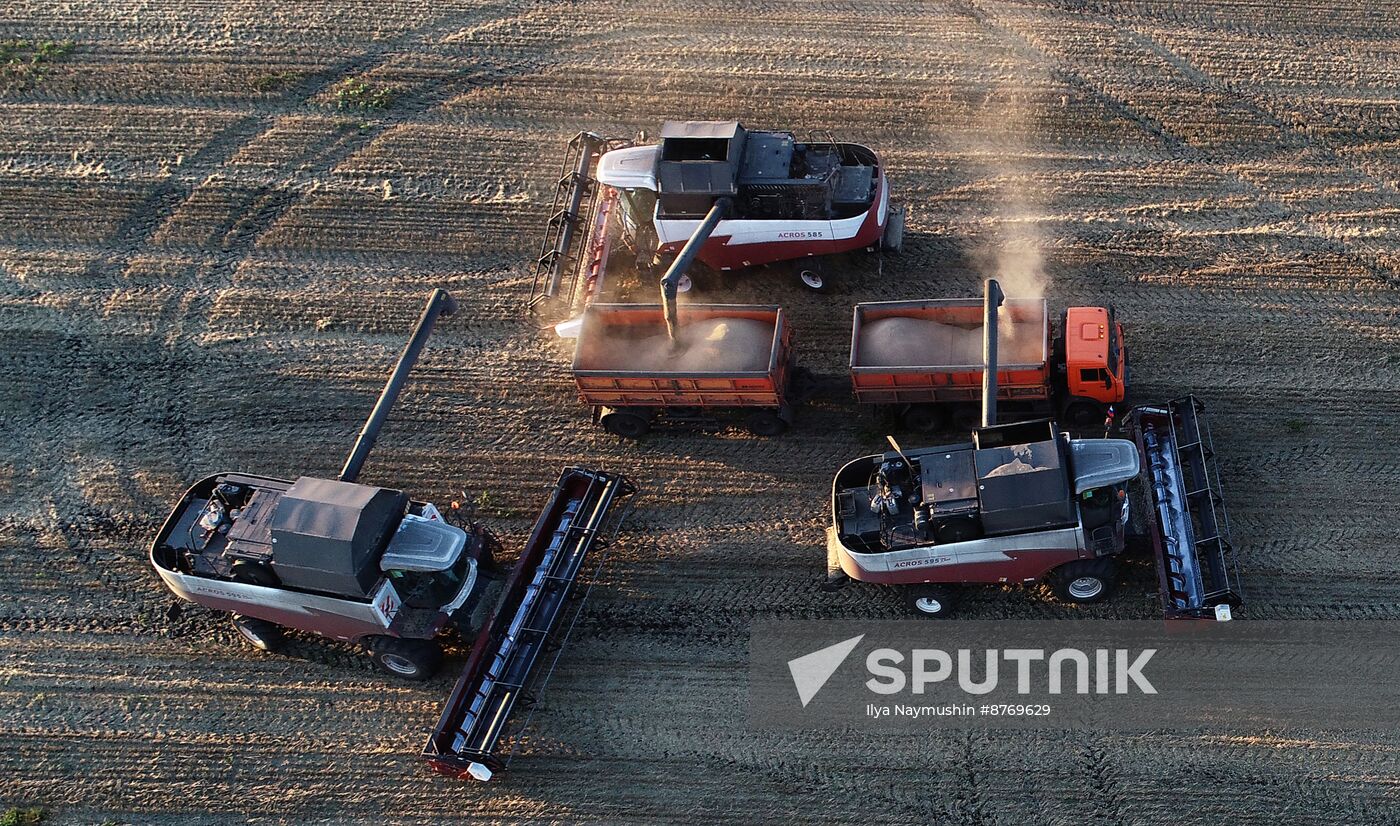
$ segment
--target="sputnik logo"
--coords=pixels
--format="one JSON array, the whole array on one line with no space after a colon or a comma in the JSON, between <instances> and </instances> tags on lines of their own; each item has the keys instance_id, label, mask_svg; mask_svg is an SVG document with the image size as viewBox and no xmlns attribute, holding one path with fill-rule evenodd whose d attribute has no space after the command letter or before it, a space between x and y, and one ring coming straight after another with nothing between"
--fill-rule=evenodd
<instances>
[{"instance_id":1,"label":"sputnik logo","mask_svg":"<svg viewBox=\"0 0 1400 826\"><path fill-rule=\"evenodd\" d=\"M866 635L863 634L788 661L788 666L804 709Z\"/></svg>"}]
</instances>

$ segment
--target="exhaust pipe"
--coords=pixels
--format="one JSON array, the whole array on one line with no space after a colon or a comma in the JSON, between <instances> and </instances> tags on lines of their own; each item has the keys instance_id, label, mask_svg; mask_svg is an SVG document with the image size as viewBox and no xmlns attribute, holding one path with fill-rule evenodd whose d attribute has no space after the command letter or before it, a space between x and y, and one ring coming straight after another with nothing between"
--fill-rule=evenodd
<instances>
[{"instance_id":1,"label":"exhaust pipe","mask_svg":"<svg viewBox=\"0 0 1400 826\"><path fill-rule=\"evenodd\" d=\"M661 299L668 334L674 346L678 339L678 324L676 302L680 280L687 270L700 249L713 233L719 222L727 216L731 205L730 198L722 197L716 201L668 269L660 281Z\"/></svg>"},{"instance_id":2,"label":"exhaust pipe","mask_svg":"<svg viewBox=\"0 0 1400 826\"><path fill-rule=\"evenodd\" d=\"M982 387L982 427L991 427L997 423L997 413L998 325L998 309L1004 302L1005 296L997 280L987 278L984 289L984 321L983 354L984 367Z\"/></svg>"},{"instance_id":3,"label":"exhaust pipe","mask_svg":"<svg viewBox=\"0 0 1400 826\"><path fill-rule=\"evenodd\" d=\"M457 302L444 290L439 288L433 291L415 328L396 365L363 427L338 477L340 481L355 482L369 453L373 448L384 423L430 335L438 315L450 315L457 310Z\"/></svg>"}]
</instances>

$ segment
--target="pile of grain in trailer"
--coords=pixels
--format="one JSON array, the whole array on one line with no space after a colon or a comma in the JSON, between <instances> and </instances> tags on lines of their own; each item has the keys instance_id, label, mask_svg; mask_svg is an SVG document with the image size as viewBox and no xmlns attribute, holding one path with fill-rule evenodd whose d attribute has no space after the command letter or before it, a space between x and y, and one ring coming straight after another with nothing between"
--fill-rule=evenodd
<instances>
[{"instance_id":1,"label":"pile of grain in trailer","mask_svg":"<svg viewBox=\"0 0 1400 826\"><path fill-rule=\"evenodd\" d=\"M775 330L774 323L746 318L717 317L681 323L678 329L679 343L674 345L663 329L648 335L627 335L628 327L599 327L593 335L579 338L577 368L587 370L690 373L695 372L744 372L765 371L769 365Z\"/></svg>"},{"instance_id":2,"label":"pile of grain in trailer","mask_svg":"<svg viewBox=\"0 0 1400 826\"><path fill-rule=\"evenodd\" d=\"M859 366L878 367L907 367L953 365L981 365L983 357L982 324L969 327L943 323L922 318L895 316L875 320L862 325L858 345ZM998 327L999 359L1000 364L1028 364L1041 362L1044 358L1041 328L1038 324L1014 323L1003 314Z\"/></svg>"}]
</instances>

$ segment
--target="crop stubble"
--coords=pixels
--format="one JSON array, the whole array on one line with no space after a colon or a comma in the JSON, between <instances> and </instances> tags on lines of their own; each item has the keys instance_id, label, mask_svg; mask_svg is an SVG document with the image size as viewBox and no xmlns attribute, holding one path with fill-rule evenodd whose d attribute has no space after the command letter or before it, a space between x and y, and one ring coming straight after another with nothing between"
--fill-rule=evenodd
<instances>
[{"instance_id":1,"label":"crop stubble","mask_svg":"<svg viewBox=\"0 0 1400 826\"><path fill-rule=\"evenodd\" d=\"M1400 618L1400 566L1390 552L1400 472L1397 196L1400 125L1396 25L1364 5L1316 10L1272 4L1107 4L1068 11L1048 3L694 4L339 4L311 10L261 3L21 4L0 28L3 37L72 38L79 48L38 83L0 95L0 370L0 549L4 804L41 804L74 823L142 811L141 822L217 822L224 818L412 820L542 817L651 820L703 810L725 820L798 815L982 823L1227 819L1237 823L1378 821L1395 805L1396 745L1388 736L1292 730L1239 739L1199 734L754 734L742 718L748 622L761 617L900 617L895 600L864 586L818 594L824 486L840 461L878 446L874 426L844 403L817 403L782 440L677 432L629 446L589 427L565 373L567 350L519 321L530 259L564 139L582 127L626 135L676 116L714 116L858 139L880 148L911 217L904 256L852 263L835 298L805 294L784 280L736 282L725 300L785 305L805 364L837 376L845 363L851 301L976 295L978 254L1014 224L1035 229L1055 305L1113 302L1128 324L1138 398L1197 392L1209 402L1254 618ZM385 683L351 650L298 639L293 658L243 652L222 619L196 608L175 624L140 551L178 489L210 469L334 473L429 287L451 288L463 311L438 329L365 477L440 501L486 489L485 515L518 543L558 466L577 461L632 471L647 493L605 570L510 781L484 788L424 776L413 755L453 676L416 688ZM976 618L1154 617L1150 572L1138 563L1111 604L1075 611L1028 589L971 591L963 609ZM335 109L334 89L349 77L395 88L395 102L380 112ZM1015 190L1037 195L1010 213L1001 200Z\"/></svg>"}]
</instances>

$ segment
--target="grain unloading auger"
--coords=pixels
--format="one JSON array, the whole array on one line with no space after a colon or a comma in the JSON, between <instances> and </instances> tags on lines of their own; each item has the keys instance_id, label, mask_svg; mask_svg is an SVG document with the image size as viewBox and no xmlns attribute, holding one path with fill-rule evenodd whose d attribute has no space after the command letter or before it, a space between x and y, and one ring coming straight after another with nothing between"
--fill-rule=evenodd
<instances>
[{"instance_id":1,"label":"grain unloading auger","mask_svg":"<svg viewBox=\"0 0 1400 826\"><path fill-rule=\"evenodd\" d=\"M517 720L553 670L558 653L546 665L546 655L561 648L573 623L564 616L572 598L583 595L579 580L619 529L635 487L623 476L575 467L565 468L550 494L526 544L510 572L502 572L495 558L501 546L491 532L469 519L455 519L457 507L444 514L429 502L411 500L403 491L358 484L359 473L438 318L454 312L456 304L444 290L435 290L336 480L302 476L294 481L238 472L217 473L198 482L185 492L152 544L150 558L160 578L178 597L231 615L237 632L251 645L267 652L280 646L284 629L292 628L362 645L380 670L408 680L428 680L441 664L443 636L472 637L471 654L424 752L436 770L485 780L509 762L518 734L528 722Z\"/></svg>"}]
</instances>

